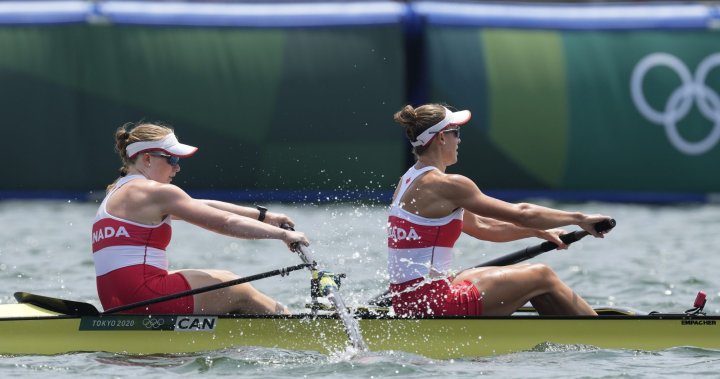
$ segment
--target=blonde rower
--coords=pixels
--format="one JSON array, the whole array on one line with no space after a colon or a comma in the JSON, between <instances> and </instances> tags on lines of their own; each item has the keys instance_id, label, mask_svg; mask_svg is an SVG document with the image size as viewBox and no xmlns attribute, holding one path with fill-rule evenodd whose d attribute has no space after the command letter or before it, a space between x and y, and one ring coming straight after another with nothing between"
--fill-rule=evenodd
<instances>
[{"instance_id":1,"label":"blonde rower","mask_svg":"<svg viewBox=\"0 0 720 379\"><path fill-rule=\"evenodd\" d=\"M116 130L116 149L123 163L120 177L108 187L107 194L98 210L92 230L92 248L95 265L99 298L106 309L232 280L239 277L227 270L207 269L188 269L168 272L167 249L172 234L171 219L182 220L216 233L243 239L275 239L283 241L289 247L296 242L308 247L309 243L303 233L280 229L281 224L294 225L288 216L218 201L194 199L171 181L181 170L179 159L190 157L197 151L196 147L180 143L170 127L145 123L137 125L126 125ZM154 304L128 311L127 313L204 314L244 313L251 314L288 313L286 308L247 283L231 287Z\"/></svg>"}]
</instances>

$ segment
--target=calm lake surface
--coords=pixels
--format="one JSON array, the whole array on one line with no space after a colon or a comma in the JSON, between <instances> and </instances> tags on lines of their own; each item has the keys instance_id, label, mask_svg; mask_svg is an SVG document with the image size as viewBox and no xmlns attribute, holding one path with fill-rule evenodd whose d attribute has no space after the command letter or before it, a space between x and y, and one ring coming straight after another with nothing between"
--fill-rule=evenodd
<instances>
[{"instance_id":1,"label":"calm lake surface","mask_svg":"<svg viewBox=\"0 0 720 379\"><path fill-rule=\"evenodd\" d=\"M526 352L493 357L440 361L401 352L368 353L358 356L328 356L317 353L255 348L232 349L201 354L161 356L131 356L103 353L89 353L54 356L0 356L0 377L135 377L152 378L182 376L201 377L263 377L286 378L311 377L469 377L485 376L529 378L682 377L699 376L720 377L720 351L681 347L657 352L599 349L590 347L548 345ZM690 308L699 290L708 293L707 313L720 315L720 205L657 206L596 203L547 203L543 204L563 209L606 214L615 218L619 225L604 239L585 238L566 251L546 253L532 260L552 266L561 278L594 305L629 307L645 311L680 312ZM98 204L85 202L47 201L0 201L0 281L3 285L0 303L14 303L13 292L21 291L87 302L98 307L90 242L90 228ZM276 203L269 208L293 216L297 229L305 232L313 243L311 250L323 267L348 274L340 291L349 305L362 304L386 289L385 250L385 205L351 204L292 205ZM245 276L299 263L299 259L278 241L244 241L214 234L182 222L175 222L169 253L171 268L223 268ZM268 278L253 283L256 287L288 305L293 311L302 312L309 297L309 273L300 270L285 277ZM532 239L503 244L480 242L464 236L458 242L454 266L459 270L540 242Z\"/></svg>"}]
</instances>

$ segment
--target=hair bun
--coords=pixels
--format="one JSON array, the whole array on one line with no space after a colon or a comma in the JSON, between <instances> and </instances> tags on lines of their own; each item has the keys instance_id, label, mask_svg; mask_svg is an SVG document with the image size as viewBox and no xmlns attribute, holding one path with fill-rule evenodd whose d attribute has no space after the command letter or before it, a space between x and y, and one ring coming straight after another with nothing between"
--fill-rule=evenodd
<instances>
[{"instance_id":1,"label":"hair bun","mask_svg":"<svg viewBox=\"0 0 720 379\"><path fill-rule=\"evenodd\" d=\"M115 135L116 141L119 142L126 142L128 141L130 137L130 133L128 130L127 124L126 124L118 128L117 129Z\"/></svg>"},{"instance_id":2,"label":"hair bun","mask_svg":"<svg viewBox=\"0 0 720 379\"><path fill-rule=\"evenodd\" d=\"M404 107L394 115L394 121L401 125L405 127L409 127L417 125L417 116L416 109L411 105L407 105Z\"/></svg>"}]
</instances>

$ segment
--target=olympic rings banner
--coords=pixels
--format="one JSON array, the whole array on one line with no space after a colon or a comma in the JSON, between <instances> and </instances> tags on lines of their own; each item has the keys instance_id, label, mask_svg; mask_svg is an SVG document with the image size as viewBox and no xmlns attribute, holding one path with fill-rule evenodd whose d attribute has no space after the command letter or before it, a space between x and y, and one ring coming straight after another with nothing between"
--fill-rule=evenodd
<instances>
[{"instance_id":1,"label":"olympic rings banner","mask_svg":"<svg viewBox=\"0 0 720 379\"><path fill-rule=\"evenodd\" d=\"M472 109L474 125L464 130L458 172L470 173L481 186L490 189L536 189L543 190L654 193L720 193L720 42L720 31L705 27L683 28L675 24L662 29L617 27L618 17L604 29L596 23L590 29L578 21L571 25L563 18L554 26L546 19L531 26L522 9L489 19L486 13L473 19L470 4L461 14L437 11L427 16L424 31L429 83L428 96L432 101L445 101L461 109Z\"/></svg>"}]
</instances>

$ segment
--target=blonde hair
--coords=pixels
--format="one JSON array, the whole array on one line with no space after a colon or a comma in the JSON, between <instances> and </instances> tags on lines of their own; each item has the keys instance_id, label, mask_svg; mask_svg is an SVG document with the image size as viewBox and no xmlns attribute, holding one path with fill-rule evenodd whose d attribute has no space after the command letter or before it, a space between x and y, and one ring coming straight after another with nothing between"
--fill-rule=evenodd
<instances>
[{"instance_id":1,"label":"blonde hair","mask_svg":"<svg viewBox=\"0 0 720 379\"><path fill-rule=\"evenodd\" d=\"M441 104L436 104L428 104L415 108L411 105L407 105L394 114L394 121L402 126L405 130L406 135L411 142L415 142L420 134L426 130L444 119L445 115L445 106ZM413 148L413 154L417 157L423 154L428 146L417 146Z\"/></svg>"},{"instance_id":2,"label":"blonde hair","mask_svg":"<svg viewBox=\"0 0 720 379\"><path fill-rule=\"evenodd\" d=\"M138 157L129 158L127 154L127 146L132 143L146 141L155 141L160 140L169 134L174 132L173 127L162 125L158 123L151 123L139 122L135 123L129 122L118 128L115 133L115 150L118 154L122 162L120 169L120 177L126 176L130 167ZM108 192L115 184L117 180L107 187Z\"/></svg>"}]
</instances>

